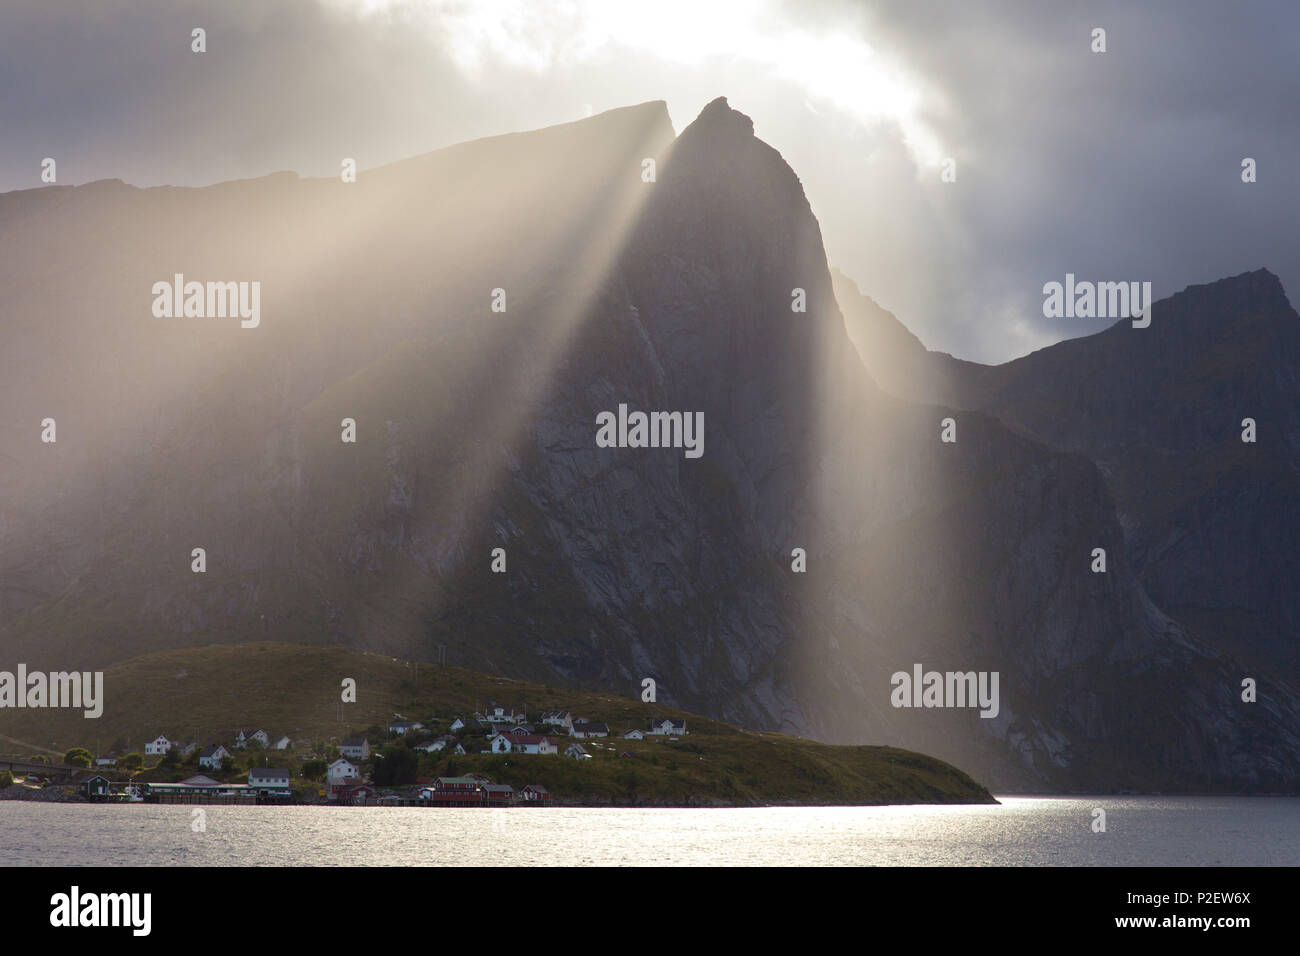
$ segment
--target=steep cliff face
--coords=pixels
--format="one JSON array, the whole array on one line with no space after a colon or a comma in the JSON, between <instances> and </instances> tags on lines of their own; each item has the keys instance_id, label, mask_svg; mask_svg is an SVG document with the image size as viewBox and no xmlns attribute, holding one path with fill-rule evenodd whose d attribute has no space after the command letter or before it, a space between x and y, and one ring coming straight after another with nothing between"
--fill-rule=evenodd
<instances>
[{"instance_id":1,"label":"steep cliff face","mask_svg":"<svg viewBox=\"0 0 1300 956\"><path fill-rule=\"evenodd\" d=\"M1295 782L1295 698L1272 686L1253 709L1237 703L1238 670L1148 600L1107 484L1090 457L1012 430L991 415L899 400L876 387L849 342L814 216L795 174L743 116L718 99L676 138L660 102L561 127L473 143L364 174L355 185L278 176L198 190L137 190L117 183L0 197L5 322L22 348L6 353L5 492L0 501L0 648L34 666L88 666L163 647L265 639L336 643L429 658L440 644L457 664L553 683L634 690L654 676L662 700L732 721L846 742L883 742L932 751L995 786L1263 788ZM148 289L178 271L188 278L262 281L262 325L245 331L229 320L153 318ZM941 671L998 671L1000 713L891 707L891 675L918 664ZM676 448L601 447L597 416L620 408L703 414L703 455ZM41 446L36 425L47 414L59 418L59 443ZM1111 553L1107 575L1088 571L1094 546ZM207 572L190 571L193 547L207 549ZM343 419L356 420L357 443L340 441ZM940 441L942 419L953 418L957 442Z\"/></svg>"},{"instance_id":2,"label":"steep cliff face","mask_svg":"<svg viewBox=\"0 0 1300 956\"><path fill-rule=\"evenodd\" d=\"M996 367L958 361L900 337L901 324L838 275L836 288L865 364L892 391L915 400L939 400L987 412L1050 446L1082 454L1097 462L1117 503L1128 554L1149 597L1164 611L1251 670L1296 687L1300 682L1300 600L1294 585L1300 567L1300 439L1300 321L1276 277L1264 269L1192 288L1155 303L1151 327L1137 330L1124 321L1099 334L1065 341ZM1248 418L1254 422L1255 442L1242 441Z\"/></svg>"}]
</instances>

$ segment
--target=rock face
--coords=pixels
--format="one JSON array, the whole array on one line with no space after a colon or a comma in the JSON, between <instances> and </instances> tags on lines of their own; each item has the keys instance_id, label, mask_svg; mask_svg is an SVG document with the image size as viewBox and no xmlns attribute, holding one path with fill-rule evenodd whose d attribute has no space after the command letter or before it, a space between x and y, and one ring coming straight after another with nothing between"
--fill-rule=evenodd
<instances>
[{"instance_id":1,"label":"rock face","mask_svg":"<svg viewBox=\"0 0 1300 956\"><path fill-rule=\"evenodd\" d=\"M1098 334L1065 341L1000 366L985 366L930 352L895 319L837 273L836 290L851 335L870 373L894 394L918 401L932 400L984 411L1054 448L1084 455L1097 464L1116 503L1128 561L1154 605L1216 651L1238 661L1242 674L1293 690L1300 684L1300 596L1294 586L1300 566L1300 322L1275 275L1264 269L1193 287L1156 303L1150 328L1135 329L1125 320ZM1253 421L1254 442L1242 441L1250 426Z\"/></svg>"},{"instance_id":2,"label":"rock face","mask_svg":"<svg viewBox=\"0 0 1300 956\"><path fill-rule=\"evenodd\" d=\"M636 694L654 676L660 700L754 727L792 731L835 742L886 743L933 752L995 787L1275 789L1296 785L1298 704L1290 689L1262 680L1258 705L1239 702L1240 667L1142 586L1157 547L1131 548L1116 491L1085 446L1047 440L1019 421L954 400L962 390L899 396L878 388L852 346L814 217L795 174L722 99L676 137L662 102L619 110L566 126L471 143L363 174L355 185L280 175L200 189L137 189L113 182L0 195L0 318L6 330L0 506L0 645L6 658L52 669L95 666L153 649L258 639L334 643L428 659L444 644L449 661L510 676ZM242 330L237 319L155 319L149 289L178 272L195 281L261 281L261 325ZM939 671L998 671L1000 712L892 707L890 675L918 664ZM628 410L704 413L703 456L672 448L597 447L597 415ZM1088 570L1093 546L1111 555L1106 575ZM58 420L58 442L38 441L43 418ZM907 360L938 379L918 342ZM958 441L940 442L941 419L953 417ZM191 571L191 549L202 547L208 570ZM339 440L346 418L356 420L357 442Z\"/></svg>"}]
</instances>

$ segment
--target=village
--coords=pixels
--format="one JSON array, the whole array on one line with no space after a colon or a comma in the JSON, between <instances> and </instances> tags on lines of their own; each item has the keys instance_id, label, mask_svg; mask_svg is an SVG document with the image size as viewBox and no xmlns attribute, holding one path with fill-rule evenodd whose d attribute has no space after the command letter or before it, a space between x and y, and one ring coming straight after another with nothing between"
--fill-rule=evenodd
<instances>
[{"instance_id":1,"label":"village","mask_svg":"<svg viewBox=\"0 0 1300 956\"><path fill-rule=\"evenodd\" d=\"M482 712L417 721L396 714L386 726L374 726L357 735L329 740L296 740L258 728L239 729L225 739L205 746L159 734L144 743L141 752L93 755L82 747L69 751L61 765L29 765L23 783L29 790L76 786L75 799L97 802L263 805L313 803L341 806L503 807L548 805L555 795L542 783L511 784L455 765L457 757L521 758L522 762L488 761L511 766L514 779L531 761L549 757L582 763L598 756L643 759L641 754L623 748L641 743L677 742L688 734L685 722L668 717L650 720L647 727L614 731L604 722L585 720L566 711L545 711L534 724L523 709L488 701ZM19 765L12 762L6 774L12 788ZM422 768L438 766L442 773L421 775ZM59 781L59 771L70 773L70 780Z\"/></svg>"}]
</instances>

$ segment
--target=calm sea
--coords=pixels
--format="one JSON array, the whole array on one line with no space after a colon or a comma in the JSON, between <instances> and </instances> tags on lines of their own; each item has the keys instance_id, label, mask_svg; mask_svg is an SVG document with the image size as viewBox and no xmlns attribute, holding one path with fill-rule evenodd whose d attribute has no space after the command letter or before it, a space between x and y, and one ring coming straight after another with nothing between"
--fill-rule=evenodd
<instances>
[{"instance_id":1,"label":"calm sea","mask_svg":"<svg viewBox=\"0 0 1300 956\"><path fill-rule=\"evenodd\" d=\"M1169 798L1149 797L1045 798L1003 797L1001 806L934 806L723 809L444 809L438 808L206 807L201 833L189 806L0 803L0 861L9 865L441 865L1086 865L1300 865L1300 798ZM1093 833L1094 807L1105 809L1106 832Z\"/></svg>"}]
</instances>

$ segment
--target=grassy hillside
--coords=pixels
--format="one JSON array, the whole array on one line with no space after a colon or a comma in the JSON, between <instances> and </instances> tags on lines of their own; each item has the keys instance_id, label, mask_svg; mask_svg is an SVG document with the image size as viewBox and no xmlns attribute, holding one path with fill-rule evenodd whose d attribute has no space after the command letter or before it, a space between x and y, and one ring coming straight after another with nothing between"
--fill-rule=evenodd
<instances>
[{"instance_id":1,"label":"grassy hillside","mask_svg":"<svg viewBox=\"0 0 1300 956\"><path fill-rule=\"evenodd\" d=\"M567 690L499 678L457 668L419 664L343 648L257 643L162 652L133 659L106 669L103 716L93 721L67 710L0 709L0 752L63 751L81 745L95 752L137 750L158 734L201 744L232 741L238 727L258 728L294 739L293 753L267 753L266 763L297 765L313 752L328 753L341 737L366 732L375 745L374 726L386 726L397 713L442 734L453 719L483 709L488 699L526 711L534 721L545 710L567 710L580 717L608 723L615 735L631 728L648 729L652 717L686 720L689 734L677 741L608 739L583 741L593 758L581 762L562 756L422 755L419 769L421 777L476 771L513 786L542 783L561 801L606 804L679 805L744 805L778 803L858 804L992 802L988 792L959 770L933 758L896 748L831 746L779 734L753 732L630 697ZM341 684L347 677L356 681L356 703L341 703ZM562 749L571 741L558 737Z\"/></svg>"}]
</instances>

